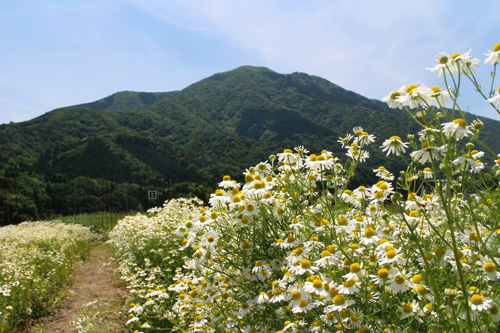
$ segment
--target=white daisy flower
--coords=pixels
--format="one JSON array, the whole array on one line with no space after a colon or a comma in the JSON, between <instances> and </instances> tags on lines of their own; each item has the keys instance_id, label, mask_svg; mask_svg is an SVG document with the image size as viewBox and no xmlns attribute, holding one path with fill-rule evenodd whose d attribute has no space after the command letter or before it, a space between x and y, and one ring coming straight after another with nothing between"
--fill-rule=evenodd
<instances>
[{"instance_id":1,"label":"white daisy flower","mask_svg":"<svg viewBox=\"0 0 500 333\"><path fill-rule=\"evenodd\" d=\"M439 87L435 86L431 88L434 93L430 96L433 98L433 101L436 101L437 106L446 106L447 102L450 97L448 90L442 91L441 90Z\"/></svg>"},{"instance_id":2,"label":"white daisy flower","mask_svg":"<svg viewBox=\"0 0 500 333\"><path fill-rule=\"evenodd\" d=\"M489 310L492 306L492 300L483 297L479 294L475 294L470 298L469 303L470 308L474 311L479 311L477 312Z\"/></svg>"},{"instance_id":3,"label":"white daisy flower","mask_svg":"<svg viewBox=\"0 0 500 333\"><path fill-rule=\"evenodd\" d=\"M467 124L465 120L461 118L456 118L458 119L454 119L452 122L444 123L442 124L443 132L448 138L455 136L457 140L459 140L463 138L468 136L470 134L474 134L467 128Z\"/></svg>"},{"instance_id":4,"label":"white daisy flower","mask_svg":"<svg viewBox=\"0 0 500 333\"><path fill-rule=\"evenodd\" d=\"M224 195L224 192L218 189L219 190L216 190L214 194L211 194L209 201L211 207L215 209L220 209L226 206L227 203L229 203L230 199Z\"/></svg>"},{"instance_id":5,"label":"white daisy flower","mask_svg":"<svg viewBox=\"0 0 500 333\"><path fill-rule=\"evenodd\" d=\"M289 149L286 149L282 152L284 153L279 153L277 154L279 162L288 162L289 164L293 164L298 162L299 157L293 153L293 151Z\"/></svg>"},{"instance_id":6,"label":"white daisy flower","mask_svg":"<svg viewBox=\"0 0 500 333\"><path fill-rule=\"evenodd\" d=\"M404 105L408 102L410 109L416 108L423 103L430 106L432 97L431 97L434 93L434 91L428 87L423 84L418 85L412 84L406 88L407 95L401 96L397 99Z\"/></svg>"},{"instance_id":7,"label":"white daisy flower","mask_svg":"<svg viewBox=\"0 0 500 333\"><path fill-rule=\"evenodd\" d=\"M219 237L216 231L215 230L211 230L206 234L202 236L202 240L201 241L202 245L206 248L211 248L209 249L214 250L217 244L218 239Z\"/></svg>"},{"instance_id":8,"label":"white daisy flower","mask_svg":"<svg viewBox=\"0 0 500 333\"><path fill-rule=\"evenodd\" d=\"M469 75L474 75L475 73L473 67L479 68L478 63L479 65L480 59L470 56L470 52L473 50L471 48L469 51L463 54L457 53L451 56L452 60L451 59L452 64L456 67L459 72L462 73Z\"/></svg>"},{"instance_id":9,"label":"white daisy flower","mask_svg":"<svg viewBox=\"0 0 500 333\"><path fill-rule=\"evenodd\" d=\"M448 53L444 52L440 52L439 54L435 56L437 63L434 67L428 68L425 69L432 71L430 72L437 72L436 74L436 78L438 78L443 74L447 72L451 72L452 75L456 67L450 65L450 57Z\"/></svg>"},{"instance_id":10,"label":"white daisy flower","mask_svg":"<svg viewBox=\"0 0 500 333\"><path fill-rule=\"evenodd\" d=\"M447 149L447 145L439 146L441 147L435 145L434 141L430 141L426 139L423 139L421 146L422 149L420 150L413 151L410 155L413 160L418 163L424 164L428 161L435 160L446 154Z\"/></svg>"},{"instance_id":11,"label":"white daisy flower","mask_svg":"<svg viewBox=\"0 0 500 333\"><path fill-rule=\"evenodd\" d=\"M431 168L427 167L423 170L424 179L433 179L434 175Z\"/></svg>"},{"instance_id":12,"label":"white daisy flower","mask_svg":"<svg viewBox=\"0 0 500 333\"><path fill-rule=\"evenodd\" d=\"M344 296L340 294L337 294L333 299L333 304L325 308L325 313L340 311L356 303L354 300L346 300Z\"/></svg>"},{"instance_id":13,"label":"white daisy flower","mask_svg":"<svg viewBox=\"0 0 500 333\"><path fill-rule=\"evenodd\" d=\"M314 303L304 299L302 299L296 304L292 307L292 312L295 313L307 313L307 311L312 309L316 306L315 305Z\"/></svg>"},{"instance_id":14,"label":"white daisy flower","mask_svg":"<svg viewBox=\"0 0 500 333\"><path fill-rule=\"evenodd\" d=\"M218 183L218 186L225 189L231 189L234 187L238 187L241 185L235 182L237 181L231 180L230 176L226 175L225 175L222 182Z\"/></svg>"},{"instance_id":15,"label":"white daisy flower","mask_svg":"<svg viewBox=\"0 0 500 333\"><path fill-rule=\"evenodd\" d=\"M478 266L481 266L481 269L488 280L493 281L494 281L500 278L500 274L497 270L497 266L493 263L489 257L485 256L479 261L477 263Z\"/></svg>"},{"instance_id":16,"label":"white daisy flower","mask_svg":"<svg viewBox=\"0 0 500 333\"><path fill-rule=\"evenodd\" d=\"M399 98L406 95L406 87L403 85L400 89L391 91L388 95L382 98L382 101L387 102L389 107L391 108L395 108L402 109L404 104L399 100Z\"/></svg>"},{"instance_id":17,"label":"white daisy flower","mask_svg":"<svg viewBox=\"0 0 500 333\"><path fill-rule=\"evenodd\" d=\"M423 313L420 309L418 302L416 300L412 300L412 301L413 302L404 304L398 307L397 311L396 311L399 316L400 319L404 319L418 315L423 315Z\"/></svg>"},{"instance_id":18,"label":"white daisy flower","mask_svg":"<svg viewBox=\"0 0 500 333\"><path fill-rule=\"evenodd\" d=\"M456 166L457 166L459 170L466 171L468 171L476 173L480 172L484 167L484 164L479 160L475 160L466 156L459 156L458 158L451 162Z\"/></svg>"},{"instance_id":19,"label":"white daisy flower","mask_svg":"<svg viewBox=\"0 0 500 333\"><path fill-rule=\"evenodd\" d=\"M387 155L391 154L392 153L396 154L398 156L402 155L400 154L406 152L406 148L408 148L409 143L407 142L403 142L399 136L393 136L388 139L384 141L384 142L380 148L383 148L382 151L385 152L387 151Z\"/></svg>"},{"instance_id":20,"label":"white daisy flower","mask_svg":"<svg viewBox=\"0 0 500 333\"><path fill-rule=\"evenodd\" d=\"M395 293L404 292L410 289L409 284L405 275L404 271L395 275L389 286Z\"/></svg>"},{"instance_id":21,"label":"white daisy flower","mask_svg":"<svg viewBox=\"0 0 500 333\"><path fill-rule=\"evenodd\" d=\"M496 44L495 44L493 48L493 51L488 51L488 53L484 54L488 57L485 59L485 63L490 63L491 65L495 65L499 63L500 61L500 43Z\"/></svg>"},{"instance_id":22,"label":"white daisy flower","mask_svg":"<svg viewBox=\"0 0 500 333\"><path fill-rule=\"evenodd\" d=\"M496 108L499 108L500 106L500 85L499 83L498 89L496 93L496 95L491 98L487 99L487 103L488 102L492 104L495 105Z\"/></svg>"},{"instance_id":23,"label":"white daisy flower","mask_svg":"<svg viewBox=\"0 0 500 333\"><path fill-rule=\"evenodd\" d=\"M324 286L324 282L321 279L317 278L319 279L315 279L311 282L307 280L304 285L304 290L309 293L312 294L316 294L324 297L328 297L329 295L328 289L327 291Z\"/></svg>"},{"instance_id":24,"label":"white daisy flower","mask_svg":"<svg viewBox=\"0 0 500 333\"><path fill-rule=\"evenodd\" d=\"M376 138L373 134L369 134L369 133L363 131L359 136L355 138L353 142L360 147L362 147L369 144L374 142Z\"/></svg>"}]
</instances>

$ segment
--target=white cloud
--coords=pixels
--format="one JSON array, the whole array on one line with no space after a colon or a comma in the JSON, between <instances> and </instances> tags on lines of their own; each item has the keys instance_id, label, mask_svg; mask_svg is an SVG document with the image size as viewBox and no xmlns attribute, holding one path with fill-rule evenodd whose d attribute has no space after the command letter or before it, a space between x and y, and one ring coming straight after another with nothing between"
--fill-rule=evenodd
<instances>
[{"instance_id":1,"label":"white cloud","mask_svg":"<svg viewBox=\"0 0 500 333\"><path fill-rule=\"evenodd\" d=\"M437 1L428 0L417 2L385 1L377 2L369 1L349 2L317 1L299 5L298 1L184 1L180 7L164 7L162 1L150 2L151 6L168 21L172 14L175 19L169 22L187 28L195 26L224 32L228 39L240 47L256 53L260 56L263 65L280 72L300 71L324 77L337 84L371 98L379 99L391 90L400 86L424 81L430 85L443 85L442 81L436 81L433 74L424 69L434 64L434 55L443 50L465 52L471 47L480 49L482 45L476 41L478 37L488 38L488 32L496 31L496 20L491 8L468 8L455 1ZM466 102L470 105L477 103L477 97L471 96ZM482 36L473 28L477 26ZM183 12L187 14L180 20ZM181 13L174 11L179 8ZM476 56L481 57L477 50ZM484 14L483 19L477 20Z\"/></svg>"},{"instance_id":2,"label":"white cloud","mask_svg":"<svg viewBox=\"0 0 500 333\"><path fill-rule=\"evenodd\" d=\"M35 56L27 41L24 46L24 53L11 58L5 51L0 57L0 61L13 64L5 73L40 92L31 95L33 100L40 96L40 106L46 107L48 99L52 108L91 101L120 90L163 91L180 89L206 76L243 65L265 66L282 73L298 71L323 77L343 87L368 97L380 99L391 90L401 86L424 81L430 85L438 84L433 74L424 69L434 64L434 55L441 51L464 52L471 48L478 58L497 41L491 39L497 30L496 25L500 4L493 1L485 7L472 6L464 1L438 1L424 0L417 3L392 0L386 1L317 1L211 0L137 0L119 1L95 0L88 2L68 5L49 1L42 8L40 20L60 39L40 38L36 44L41 50ZM188 46L179 36L186 36L185 32L190 32L189 36L197 36L191 42L200 44ZM468 105L474 106L474 110L483 110L477 101L471 99ZM141 20L124 15L128 10L142 16ZM198 57L189 58L191 49L203 53ZM52 50L43 49L42 39L52 45Z\"/></svg>"}]
</instances>

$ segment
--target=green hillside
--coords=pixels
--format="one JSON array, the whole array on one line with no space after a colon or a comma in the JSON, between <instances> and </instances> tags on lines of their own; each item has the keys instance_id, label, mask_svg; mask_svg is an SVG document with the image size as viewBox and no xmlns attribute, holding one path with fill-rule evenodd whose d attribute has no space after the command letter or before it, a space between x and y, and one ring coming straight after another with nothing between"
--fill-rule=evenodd
<instances>
[{"instance_id":1,"label":"green hillside","mask_svg":"<svg viewBox=\"0 0 500 333\"><path fill-rule=\"evenodd\" d=\"M378 137L371 151L371 157L354 181L361 183L371 181L372 169L383 163L385 167L396 172L403 167L398 159L385 157L377 147L387 138L394 135L405 137L407 133L416 133L419 129L404 111L391 109L379 101L367 99L321 78L301 73L279 74L266 68L245 66L232 71L213 75L180 91L163 93L120 92L95 102L57 109L27 122L0 125L0 223L47 217L54 214L72 214L76 208L77 212L90 212L104 210L145 209L173 196L192 194L203 195L227 174L241 180L245 168L267 159L270 154L302 144L312 152L328 149L342 159L344 154L336 141L357 126ZM500 151L500 122L478 117L486 124L481 137L494 151ZM157 190L160 195L156 202L147 199L147 190Z\"/></svg>"}]
</instances>

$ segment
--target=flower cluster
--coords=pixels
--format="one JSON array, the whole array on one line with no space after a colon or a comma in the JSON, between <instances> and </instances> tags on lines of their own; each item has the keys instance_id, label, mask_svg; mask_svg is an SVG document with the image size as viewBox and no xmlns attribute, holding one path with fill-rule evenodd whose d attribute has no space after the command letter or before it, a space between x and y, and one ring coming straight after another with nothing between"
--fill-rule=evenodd
<instances>
[{"instance_id":1,"label":"flower cluster","mask_svg":"<svg viewBox=\"0 0 500 333\"><path fill-rule=\"evenodd\" d=\"M396 135L384 141L381 148L388 154L396 154L407 161L408 167L395 182L395 176L383 166L373 170L377 181L370 185L351 187L350 182L358 165L370 157L367 148L376 138L359 127L338 141L345 150L344 156L335 156L328 150L310 153L303 146L285 150L246 170L241 183L224 176L206 208L195 199L173 200L145 215L128 217L120 222L109 236L121 261L122 278L128 283L134 301L130 304L128 325L137 332L166 328L175 332L392 332L493 331L499 325L500 261L498 250L500 243L499 188L500 158L492 166L481 160L487 153L473 149L483 125L479 119L469 123L454 101L452 111L443 108L448 98L457 99L454 91L415 85L392 92L386 99L391 107L405 108L422 127L417 136L408 134L408 143ZM439 55L438 76L463 75L473 76L479 61L467 54ZM461 117L453 117L456 109Z\"/></svg>"},{"instance_id":2,"label":"flower cluster","mask_svg":"<svg viewBox=\"0 0 500 333\"><path fill-rule=\"evenodd\" d=\"M90 248L91 233L88 228L77 225L71 225L55 222L26 222L19 225L0 228L0 332L13 332L21 325L27 322L31 318L36 318L46 313L50 308L51 300L65 283L69 275L73 270L77 261L75 259L85 254Z\"/></svg>"}]
</instances>

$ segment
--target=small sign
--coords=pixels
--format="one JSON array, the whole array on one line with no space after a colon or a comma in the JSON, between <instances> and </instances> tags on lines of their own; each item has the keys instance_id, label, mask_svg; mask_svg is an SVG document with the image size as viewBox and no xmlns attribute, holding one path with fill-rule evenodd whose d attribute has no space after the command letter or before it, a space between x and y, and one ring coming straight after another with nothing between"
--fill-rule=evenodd
<instances>
[{"instance_id":1,"label":"small sign","mask_svg":"<svg viewBox=\"0 0 500 333\"><path fill-rule=\"evenodd\" d=\"M148 198L151 200L155 200L157 197L157 191L148 191Z\"/></svg>"}]
</instances>

